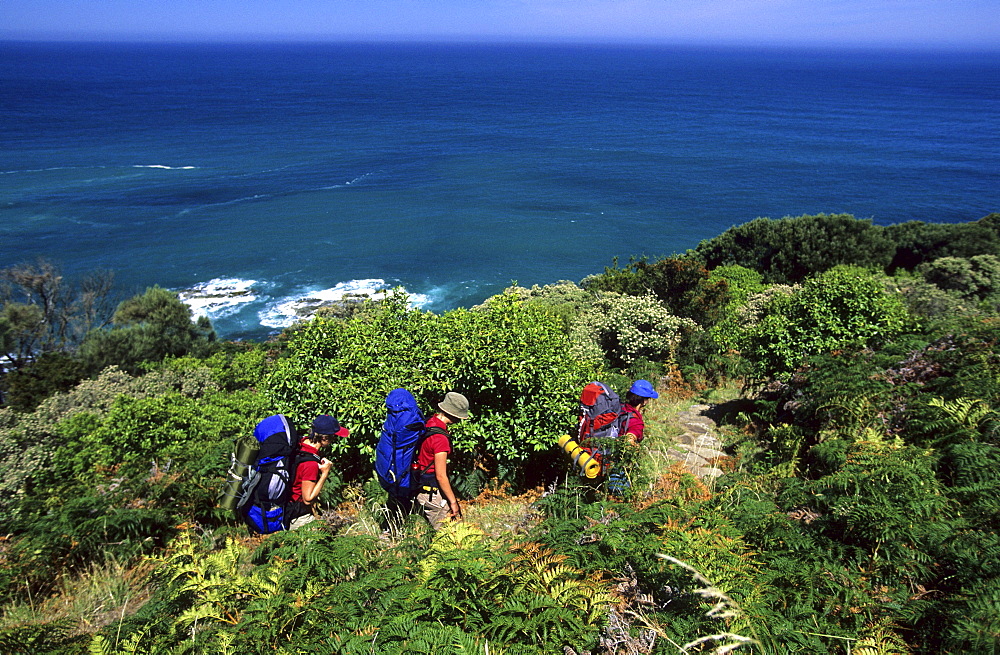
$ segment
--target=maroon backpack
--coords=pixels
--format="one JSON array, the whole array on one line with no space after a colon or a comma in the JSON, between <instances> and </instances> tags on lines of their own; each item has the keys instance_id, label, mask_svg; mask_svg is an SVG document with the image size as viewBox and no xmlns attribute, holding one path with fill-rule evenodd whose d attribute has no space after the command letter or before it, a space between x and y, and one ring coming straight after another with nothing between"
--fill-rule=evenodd
<instances>
[{"instance_id":1,"label":"maroon backpack","mask_svg":"<svg viewBox=\"0 0 1000 655\"><path fill-rule=\"evenodd\" d=\"M581 396L578 437L582 446L589 440L604 438L615 439L626 432L629 415L624 410L619 395L604 383L595 381L587 385L583 390Z\"/></svg>"}]
</instances>

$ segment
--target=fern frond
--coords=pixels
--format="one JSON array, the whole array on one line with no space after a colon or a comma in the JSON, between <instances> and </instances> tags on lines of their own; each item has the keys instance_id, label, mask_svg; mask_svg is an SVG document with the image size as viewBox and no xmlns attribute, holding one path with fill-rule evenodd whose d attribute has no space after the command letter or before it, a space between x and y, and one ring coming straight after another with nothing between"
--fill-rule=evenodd
<instances>
[{"instance_id":1,"label":"fern frond","mask_svg":"<svg viewBox=\"0 0 1000 655\"><path fill-rule=\"evenodd\" d=\"M909 655L910 651L904 640L895 632L895 627L886 620L867 626L850 651L856 655Z\"/></svg>"}]
</instances>

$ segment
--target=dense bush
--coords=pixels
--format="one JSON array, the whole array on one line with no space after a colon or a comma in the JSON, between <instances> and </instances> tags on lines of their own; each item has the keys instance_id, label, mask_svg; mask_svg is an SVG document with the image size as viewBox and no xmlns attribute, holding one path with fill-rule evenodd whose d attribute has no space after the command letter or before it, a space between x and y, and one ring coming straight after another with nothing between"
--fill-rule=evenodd
<instances>
[{"instance_id":1,"label":"dense bush","mask_svg":"<svg viewBox=\"0 0 1000 655\"><path fill-rule=\"evenodd\" d=\"M163 585L149 605L156 610L143 612L122 625L118 634L97 637L96 643L110 652L111 641L134 645L133 653L159 653L186 647L201 652L226 651L234 647L282 652L371 653L462 653L487 651L515 655L540 655L594 643L612 598L606 581L599 575L588 575L566 563L566 558L532 544L515 545L504 539L492 539L469 525L459 524L437 533L429 546L412 539L391 547L366 537L338 537L322 531L306 530L270 538L256 554L231 539L221 551L208 553L189 532L182 533L160 561L157 574Z\"/></svg>"},{"instance_id":2,"label":"dense bush","mask_svg":"<svg viewBox=\"0 0 1000 655\"><path fill-rule=\"evenodd\" d=\"M845 348L854 349L879 346L906 329L910 320L901 298L887 292L882 284L870 273L862 269L844 266L835 268L805 281L802 288L787 295L774 295L768 304L759 323L735 337L736 344L754 367L755 374L762 379L788 374L808 356Z\"/></svg>"},{"instance_id":3,"label":"dense bush","mask_svg":"<svg viewBox=\"0 0 1000 655\"><path fill-rule=\"evenodd\" d=\"M60 352L47 352L40 355L30 363L0 377L0 395L6 405L20 412L29 412L36 408L43 400L54 393L68 391L89 374L86 365L79 359Z\"/></svg>"},{"instance_id":4,"label":"dense bush","mask_svg":"<svg viewBox=\"0 0 1000 655\"><path fill-rule=\"evenodd\" d=\"M703 259L709 269L735 264L763 273L765 280L772 283L794 283L838 265L883 269L891 273L901 270L911 271L921 264L945 257L969 258L978 255L1000 256L1000 214L991 214L975 222L955 224L924 223L915 221L882 227L846 214L818 214L778 219L760 218L732 228L718 236L701 242L694 252Z\"/></svg>"},{"instance_id":5,"label":"dense bush","mask_svg":"<svg viewBox=\"0 0 1000 655\"><path fill-rule=\"evenodd\" d=\"M768 464L756 470L786 477L749 477L731 480L727 495L735 504L728 509L767 563L818 561L825 572L839 571L840 580L833 587L816 577L809 583L822 592L814 598L850 607L874 624L892 625L915 652L993 652L1000 645L994 611L1000 574L1000 543L997 499L1000 495L1000 443L996 407L1000 399L1000 328L996 321L972 316L931 325L926 332L903 335L877 350L861 353L843 350L814 357L792 377L778 396L759 399L779 407L759 434L769 447L755 457ZM852 600L845 596L851 588L861 594ZM773 505L760 504L763 497L772 499Z\"/></svg>"},{"instance_id":6,"label":"dense bush","mask_svg":"<svg viewBox=\"0 0 1000 655\"><path fill-rule=\"evenodd\" d=\"M929 282L919 275L903 272L897 272L894 276L885 278L886 288L902 298L911 314L917 317L930 319L966 315L978 310L977 304L963 299L960 294L954 291L949 291Z\"/></svg>"},{"instance_id":7,"label":"dense bush","mask_svg":"<svg viewBox=\"0 0 1000 655\"><path fill-rule=\"evenodd\" d=\"M711 327L711 337L723 350L734 349L738 336L746 326L751 325L759 318L756 310L751 318L745 309L752 298L760 299L760 295L768 290L761 273L738 265L721 266L713 270L709 279L714 281L723 280L727 284L728 301L721 311L719 320Z\"/></svg>"},{"instance_id":8,"label":"dense bush","mask_svg":"<svg viewBox=\"0 0 1000 655\"><path fill-rule=\"evenodd\" d=\"M113 557L127 558L162 546L182 520L219 523L214 504L233 439L248 433L265 410L259 396L246 390L223 391L217 378L232 378L226 371L230 362L217 358L212 369L191 360L174 360L139 378L111 367L95 380L85 381L69 392L50 396L31 413L21 414L8 409L0 410L0 502L7 518L7 530L13 538L1 559L0 580L7 598L45 594L64 573Z\"/></svg>"},{"instance_id":9,"label":"dense bush","mask_svg":"<svg viewBox=\"0 0 1000 655\"><path fill-rule=\"evenodd\" d=\"M634 296L652 295L665 306L669 314L679 317L691 319L703 327L708 327L717 319L728 298L727 292L728 284L724 279L711 279L702 261L695 257L687 256L673 256L651 262L646 259L633 260L625 268L607 268L603 274L589 277L582 282L587 290L610 292Z\"/></svg>"},{"instance_id":10,"label":"dense bush","mask_svg":"<svg viewBox=\"0 0 1000 655\"><path fill-rule=\"evenodd\" d=\"M772 283L795 283L839 265L850 265L867 268L874 267L881 269L889 265L896 247L882 227L872 225L871 220L859 220L848 214L820 215L806 215L779 219L759 218L745 224L731 228L722 234L699 244L694 252L704 259L709 270L726 265L738 265L762 273L766 281Z\"/></svg>"},{"instance_id":11,"label":"dense bush","mask_svg":"<svg viewBox=\"0 0 1000 655\"><path fill-rule=\"evenodd\" d=\"M402 537L376 536L374 483L344 491L345 503L312 529L247 540L212 509L231 441L269 413L285 411L304 427L316 412L336 412L353 431L334 455L343 470L366 479L388 389L407 385L430 410L446 389L457 388L473 400L473 419L456 429L456 469L509 476L551 458L550 440L571 426L578 388L595 374L625 385L624 373L655 372L693 321L644 291L620 297L566 283L508 291L477 308L436 315L409 309L403 295L307 323L266 347L227 344L205 359L181 356L133 366L134 376L114 367L29 407L0 409L0 504L9 525L0 544L0 589L6 602L0 647L51 653L267 652L400 653L703 652L713 647L750 653L987 653L1000 651L1000 322L990 306L993 259L928 244L931 231L905 231L933 261L920 268L948 291L917 276L838 267L803 277L801 285L765 287L758 273L736 265L716 268L708 278L688 260L605 272L605 281L669 280L663 287L726 290L712 335L726 347L738 346L770 385L713 409L730 441L729 473L710 488L680 467L652 466L671 445L659 406L646 415L650 431L637 456L650 479L636 476L626 502L569 478L514 502L518 516L492 518L493 507L480 498L462 523L433 535L413 524ZM101 596L109 621L17 623L65 581L108 557L131 563L139 555L153 575L139 611ZM992 228L993 218L955 229L964 249ZM614 376L599 370L598 357L631 368ZM598 347L582 358L574 352L591 338ZM829 263L816 247L810 256L821 270ZM480 517L495 528L486 534L470 523ZM693 292L680 305L709 306ZM924 318L913 322L903 305Z\"/></svg>"},{"instance_id":12,"label":"dense bush","mask_svg":"<svg viewBox=\"0 0 1000 655\"><path fill-rule=\"evenodd\" d=\"M1000 300L1000 259L992 255L977 255L970 258L943 257L920 266L917 270L929 282L942 289L956 292L961 299L974 302L985 301L995 306Z\"/></svg>"},{"instance_id":13,"label":"dense bush","mask_svg":"<svg viewBox=\"0 0 1000 655\"><path fill-rule=\"evenodd\" d=\"M626 370L641 359L654 362L675 362L678 347L684 337L700 329L693 320L674 316L653 296L631 296L612 293L605 293L596 299L590 309L577 318L571 331L572 349L577 357L594 360L605 358L612 367Z\"/></svg>"},{"instance_id":14,"label":"dense bush","mask_svg":"<svg viewBox=\"0 0 1000 655\"><path fill-rule=\"evenodd\" d=\"M582 288L569 281L560 281L556 283L542 286L534 285L530 288L515 286L510 287L504 293L512 293L530 305L536 305L561 319L568 333L577 317L587 312L592 306L596 298L595 293ZM490 302L488 298L486 305Z\"/></svg>"},{"instance_id":15,"label":"dense bush","mask_svg":"<svg viewBox=\"0 0 1000 655\"><path fill-rule=\"evenodd\" d=\"M265 386L275 411L287 414L304 427L319 413L335 413L352 431L348 442L334 445L341 466L359 466L358 474L371 475L370 462L385 413L384 400L390 389L404 387L412 391L425 411L431 411L449 389L461 392L470 399L472 419L453 427L453 445L494 475L509 476L523 471L523 462L532 453L549 449L557 437L573 429L575 396L597 369L596 362L572 357L562 321L538 306L521 300L511 291L494 298L483 310L457 309L439 316L408 308L406 297L398 294L345 320L316 319L296 332L288 342L290 355L276 364Z\"/></svg>"},{"instance_id":16,"label":"dense bush","mask_svg":"<svg viewBox=\"0 0 1000 655\"><path fill-rule=\"evenodd\" d=\"M977 221L954 224L930 223L914 221L887 226L885 230L887 237L895 243L896 251L889 266L889 272L894 272L900 269L912 271L921 264L945 257L969 258L978 255L989 255L1000 256L1000 213L992 213Z\"/></svg>"}]
</instances>

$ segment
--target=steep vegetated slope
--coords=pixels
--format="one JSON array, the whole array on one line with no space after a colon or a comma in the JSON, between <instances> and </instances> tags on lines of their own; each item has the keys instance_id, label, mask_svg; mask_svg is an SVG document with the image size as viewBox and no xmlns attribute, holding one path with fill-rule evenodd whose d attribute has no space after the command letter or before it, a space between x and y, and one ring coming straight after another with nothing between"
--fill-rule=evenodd
<instances>
[{"instance_id":1,"label":"steep vegetated slope","mask_svg":"<svg viewBox=\"0 0 1000 655\"><path fill-rule=\"evenodd\" d=\"M323 315L267 344L222 344L169 293L154 288L101 319L93 312L79 312L50 264L6 269L0 332L8 369L0 378L0 504L8 525L0 544L1 643L9 652L90 653L239 652L454 653L988 653L1000 650L1000 312L1000 216L994 214L971 224L879 226L841 214L758 220L732 229L682 256L630 261L580 282L510 289L479 306L438 315L412 310L401 295ZM335 412L353 431L332 450L336 473L324 491L325 519L309 529L254 539L214 505L233 441L275 411L305 427L317 412ZM467 518L435 534L416 516L400 535L381 531L381 494L370 465L385 393L407 386L428 409L447 389L460 389L472 400L474 418L456 429L452 462ZM616 495L578 475L553 441L573 429L579 388L597 378L623 391L636 377L655 381L662 397L647 410L648 438L638 447L618 445L631 485ZM706 403L728 447L723 477L700 480L665 456L679 432L675 414L694 400ZM41 304L61 287L65 304Z\"/></svg>"}]
</instances>

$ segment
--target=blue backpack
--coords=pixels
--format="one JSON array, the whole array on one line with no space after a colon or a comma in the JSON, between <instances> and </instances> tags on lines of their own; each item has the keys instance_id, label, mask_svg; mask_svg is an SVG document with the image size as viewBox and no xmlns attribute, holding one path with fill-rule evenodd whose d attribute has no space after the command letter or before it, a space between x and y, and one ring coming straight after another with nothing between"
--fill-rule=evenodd
<instances>
[{"instance_id":1,"label":"blue backpack","mask_svg":"<svg viewBox=\"0 0 1000 655\"><path fill-rule=\"evenodd\" d=\"M255 428L254 435L260 446L257 458L244 477L241 495L237 508L251 532L267 534L288 528L289 519L288 510L299 442L299 437L287 418L281 414L271 416L259 422Z\"/></svg>"},{"instance_id":2,"label":"blue backpack","mask_svg":"<svg viewBox=\"0 0 1000 655\"><path fill-rule=\"evenodd\" d=\"M388 413L384 423L376 450L375 470L381 486L391 495L402 500L410 499L417 484L419 475L412 467L424 433L424 419L412 394L405 389L397 388L389 393L385 402Z\"/></svg>"}]
</instances>

